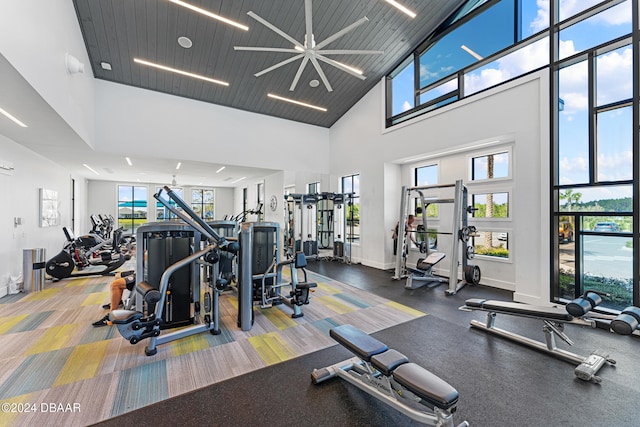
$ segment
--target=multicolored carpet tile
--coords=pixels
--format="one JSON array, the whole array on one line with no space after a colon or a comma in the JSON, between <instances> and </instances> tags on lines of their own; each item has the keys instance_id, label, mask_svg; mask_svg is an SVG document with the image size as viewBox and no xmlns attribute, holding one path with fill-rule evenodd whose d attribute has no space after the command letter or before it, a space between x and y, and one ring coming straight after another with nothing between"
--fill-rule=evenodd
<instances>
[{"instance_id":1,"label":"multicolored carpet tile","mask_svg":"<svg viewBox=\"0 0 640 427\"><path fill-rule=\"evenodd\" d=\"M37 293L10 295L0 299L0 399L0 426L63 425L88 425L172 397L240 375L335 345L328 334L329 328L349 322L369 334L426 315L421 312L314 273L308 273L309 280L318 284L311 296L310 304L303 307L304 317L291 318L292 310L284 304L262 309L256 304L253 328L243 332L237 325L237 297L233 290L224 292L220 295L219 310L221 333L216 335L205 332L159 345L155 356L145 356L145 340L133 346L119 334L115 326L93 327L92 323L107 313L101 306L108 302L110 277L95 277L47 282L45 289Z\"/></svg>"}]
</instances>

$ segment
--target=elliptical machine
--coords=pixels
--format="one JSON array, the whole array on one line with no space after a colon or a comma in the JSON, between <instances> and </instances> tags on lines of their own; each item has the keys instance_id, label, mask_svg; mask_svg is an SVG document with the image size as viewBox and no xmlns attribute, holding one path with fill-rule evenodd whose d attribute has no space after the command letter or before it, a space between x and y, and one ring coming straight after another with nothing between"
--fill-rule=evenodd
<instances>
[{"instance_id":1,"label":"elliptical machine","mask_svg":"<svg viewBox=\"0 0 640 427\"><path fill-rule=\"evenodd\" d=\"M61 251L47 262L45 266L45 272L56 280L99 275L114 275L113 271L122 266L128 258L120 249L118 243L109 248L112 242L121 242L122 229L115 230L111 241L105 240L94 234L88 234L75 238L71 231L63 226L63 231L66 237L66 241ZM85 268L103 266L101 270L93 269L80 273ZM78 270L77 274L72 272Z\"/></svg>"}]
</instances>

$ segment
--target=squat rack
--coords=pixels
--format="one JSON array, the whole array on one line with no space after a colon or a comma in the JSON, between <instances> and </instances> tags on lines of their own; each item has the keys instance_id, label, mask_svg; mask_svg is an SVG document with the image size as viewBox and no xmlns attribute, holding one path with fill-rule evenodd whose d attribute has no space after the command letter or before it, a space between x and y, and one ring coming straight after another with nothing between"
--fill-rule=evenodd
<instances>
[{"instance_id":1,"label":"squat rack","mask_svg":"<svg viewBox=\"0 0 640 427\"><path fill-rule=\"evenodd\" d=\"M453 184L446 184L426 186L417 186L413 187L403 186L400 208L400 219L398 227L398 247L395 270L393 279L398 280L407 277L406 258L404 254L408 254L408 244L406 231L408 224L409 208L413 192L417 193L421 201L422 213L422 223L424 227L425 244L420 246L421 252L429 253L427 222L427 205L432 204L454 203L454 214L451 232L438 232L438 234L452 235L452 243L449 255L450 267L447 295L454 295L467 284L477 284L480 280L480 270L478 266L469 264L468 260L473 258L474 254L473 247L468 245L469 238L476 233L476 227L468 225L467 214L473 212L474 208L467 205L468 198L467 193L467 188L463 185L462 180L458 180ZM446 188L454 188L454 198L428 198L424 196L424 191ZM460 265L462 273L462 280L458 280L458 269ZM464 243L461 251L460 241Z\"/></svg>"}]
</instances>

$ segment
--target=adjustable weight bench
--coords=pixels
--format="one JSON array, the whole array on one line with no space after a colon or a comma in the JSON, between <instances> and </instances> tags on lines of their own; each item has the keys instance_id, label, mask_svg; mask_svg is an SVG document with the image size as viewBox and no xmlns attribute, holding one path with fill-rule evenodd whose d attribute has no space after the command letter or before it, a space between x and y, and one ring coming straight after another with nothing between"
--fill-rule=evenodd
<instances>
[{"instance_id":1,"label":"adjustable weight bench","mask_svg":"<svg viewBox=\"0 0 640 427\"><path fill-rule=\"evenodd\" d=\"M314 369L311 375L312 382L316 384L337 376L343 379L414 420L427 425L450 427L454 426L453 416L458 400L458 391L438 376L412 362L405 356L396 350L390 349L383 343L351 325L345 324L330 330L330 336L357 356L321 369ZM469 426L465 420L458 427Z\"/></svg>"},{"instance_id":2,"label":"adjustable weight bench","mask_svg":"<svg viewBox=\"0 0 640 427\"><path fill-rule=\"evenodd\" d=\"M473 327L543 352L570 363L578 364L574 371L579 379L599 383L602 379L596 374L606 364L614 365L616 362L605 351L597 350L585 357L560 349L556 347L555 336L557 336L568 344L573 346L573 342L564 332L564 324L571 324L596 328L611 329L618 333L614 327L621 331L627 331L632 328L636 328L640 317L640 312L628 311L622 319L589 312L602 301L597 293L590 291L583 296L571 302L565 307L559 307L537 306L514 302L494 300L474 299L468 299L460 309L466 311L482 310L487 312L486 324L473 319L470 323ZM506 330L495 327L495 321L497 314L503 314L540 319L543 323L543 331L545 335L545 343L540 342ZM637 320L634 315L638 316Z\"/></svg>"},{"instance_id":3,"label":"adjustable weight bench","mask_svg":"<svg viewBox=\"0 0 640 427\"><path fill-rule=\"evenodd\" d=\"M409 274L405 286L406 289L417 289L426 286L430 288L438 286L443 283L448 283L449 279L444 277L440 277L433 274L432 270L435 265L445 258L445 254L440 252L431 252L427 257L418 259L415 269L406 267Z\"/></svg>"}]
</instances>

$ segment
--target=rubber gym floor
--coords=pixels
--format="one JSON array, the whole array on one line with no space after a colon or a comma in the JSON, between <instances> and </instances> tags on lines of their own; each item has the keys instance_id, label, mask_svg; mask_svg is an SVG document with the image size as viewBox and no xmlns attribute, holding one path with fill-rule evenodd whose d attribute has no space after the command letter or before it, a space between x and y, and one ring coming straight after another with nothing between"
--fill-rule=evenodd
<instances>
[{"instance_id":1,"label":"rubber gym floor","mask_svg":"<svg viewBox=\"0 0 640 427\"><path fill-rule=\"evenodd\" d=\"M597 384L576 379L573 365L500 338L469 328L470 319L484 320L485 312L464 312L457 309L469 297L512 300L512 293L480 285L463 288L457 295L445 296L444 288L404 290L404 282L391 280L391 273L359 265L348 265L332 262L310 262L309 269L347 284L429 314L371 335L443 378L458 389L460 396L455 422L467 420L471 426L636 426L640 417L640 369L638 365L640 342L636 337L620 336L601 330L594 330L568 325L565 331L576 343L570 348L558 339L558 346L586 356L596 349L606 349L617 362L616 366L605 366L600 372L603 382ZM227 380L99 423L103 427L129 425L148 426L205 424L220 426L412 426L416 423L344 381L335 379L314 386L310 380L310 371L350 358L351 352L336 344L332 347ZM496 325L538 340L544 340L541 321L499 314Z\"/></svg>"}]
</instances>

